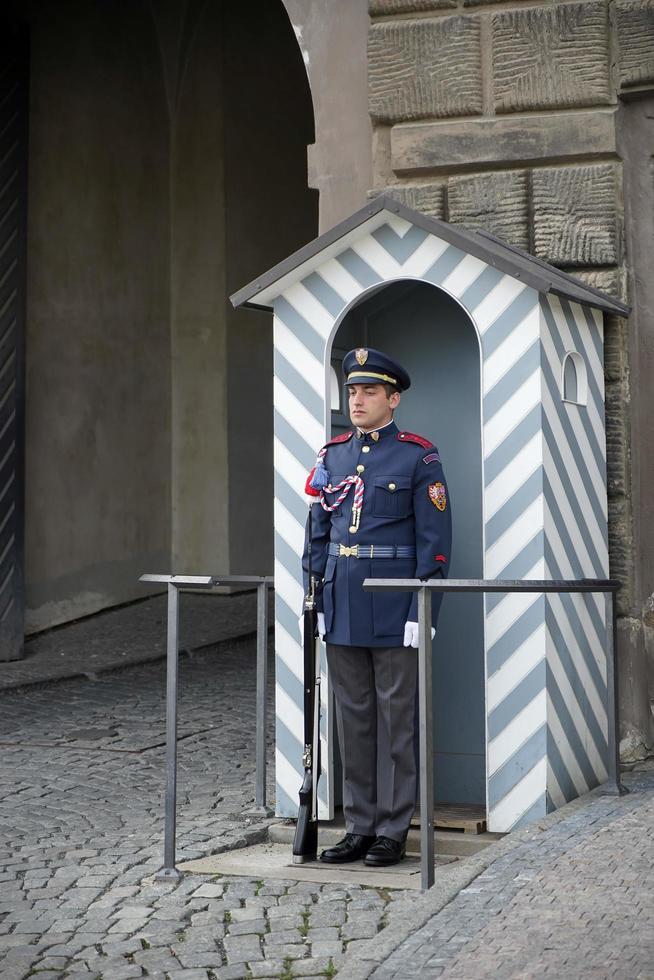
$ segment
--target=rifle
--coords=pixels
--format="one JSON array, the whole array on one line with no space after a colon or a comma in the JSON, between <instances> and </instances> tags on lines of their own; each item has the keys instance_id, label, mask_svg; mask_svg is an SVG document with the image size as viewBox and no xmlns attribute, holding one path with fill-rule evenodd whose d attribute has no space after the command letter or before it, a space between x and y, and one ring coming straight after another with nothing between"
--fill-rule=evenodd
<instances>
[{"instance_id":1,"label":"rifle","mask_svg":"<svg viewBox=\"0 0 654 980\"><path fill-rule=\"evenodd\" d=\"M312 574L311 560L312 544L312 512L310 506L308 522L308 590L304 600L303 619L304 685L304 751L303 755L304 777L299 793L299 810L293 845L293 864L316 860L317 852L318 816L317 788L320 770L320 662L316 654L317 616L315 594L315 580Z\"/></svg>"}]
</instances>

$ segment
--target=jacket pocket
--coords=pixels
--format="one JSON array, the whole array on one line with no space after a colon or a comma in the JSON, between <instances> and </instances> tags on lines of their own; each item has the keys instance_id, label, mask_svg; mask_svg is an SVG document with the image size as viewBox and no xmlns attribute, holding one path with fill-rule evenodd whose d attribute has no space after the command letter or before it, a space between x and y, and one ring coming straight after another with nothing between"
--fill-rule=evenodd
<instances>
[{"instance_id":1,"label":"jacket pocket","mask_svg":"<svg viewBox=\"0 0 654 980\"><path fill-rule=\"evenodd\" d=\"M373 513L375 517L385 517L389 518L406 517L410 515L412 508L412 490L410 477L379 476L374 478L373 489Z\"/></svg>"},{"instance_id":2,"label":"jacket pocket","mask_svg":"<svg viewBox=\"0 0 654 980\"><path fill-rule=\"evenodd\" d=\"M407 619L413 594L409 592L395 592L394 591L372 592L373 626L373 632L375 636L380 637L386 636L395 637L404 633L404 626ZM371 561L371 569L370 574L372 578L415 578L415 562L410 560Z\"/></svg>"},{"instance_id":3,"label":"jacket pocket","mask_svg":"<svg viewBox=\"0 0 654 980\"><path fill-rule=\"evenodd\" d=\"M323 611L325 619L325 625L326 633L330 631L333 623L334 605L334 579L337 559L334 557L329 557L327 561L323 583Z\"/></svg>"}]
</instances>

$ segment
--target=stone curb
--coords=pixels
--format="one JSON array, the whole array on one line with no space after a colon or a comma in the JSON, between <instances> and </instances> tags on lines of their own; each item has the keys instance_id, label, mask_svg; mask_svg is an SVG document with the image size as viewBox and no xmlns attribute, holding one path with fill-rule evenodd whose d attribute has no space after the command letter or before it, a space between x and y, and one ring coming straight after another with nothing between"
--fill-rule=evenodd
<instances>
[{"instance_id":1,"label":"stone curb","mask_svg":"<svg viewBox=\"0 0 654 980\"><path fill-rule=\"evenodd\" d=\"M477 877L495 862L523 844L588 806L598 797L602 796L602 789L598 787L525 828L514 832L485 849L480 855L465 859L460 868L446 868L446 880L436 883L428 892L408 898L406 904L406 913L400 921L394 922L385 928L373 938L346 955L337 972L348 980L366 980L402 943L434 917ZM400 915L401 909L398 905L396 915Z\"/></svg>"},{"instance_id":2,"label":"stone curb","mask_svg":"<svg viewBox=\"0 0 654 980\"><path fill-rule=\"evenodd\" d=\"M117 671L165 662L166 648L167 594L161 592L66 623L60 624L26 638L24 659L0 664L0 693L80 679L94 680ZM252 590L242 590L237 593L209 595L187 594L180 605L179 634L180 654L188 656L216 648L223 653L226 643L254 642L256 635L256 593ZM269 624L272 632L272 592L269 591Z\"/></svg>"},{"instance_id":3,"label":"stone curb","mask_svg":"<svg viewBox=\"0 0 654 980\"><path fill-rule=\"evenodd\" d=\"M159 653L136 655L133 659L109 662L105 665L96 665L93 670L83 671L76 668L51 676L44 674L31 680L27 679L7 680L0 685L0 696L7 692L18 692L25 689L47 686L69 681L82 679L93 680L101 676L122 672L140 666L158 663L166 660L166 651ZM243 632L222 637L214 641L179 649L179 658L194 656L210 649L220 653L227 649L233 649L235 644L248 644L256 641L256 631Z\"/></svg>"}]
</instances>

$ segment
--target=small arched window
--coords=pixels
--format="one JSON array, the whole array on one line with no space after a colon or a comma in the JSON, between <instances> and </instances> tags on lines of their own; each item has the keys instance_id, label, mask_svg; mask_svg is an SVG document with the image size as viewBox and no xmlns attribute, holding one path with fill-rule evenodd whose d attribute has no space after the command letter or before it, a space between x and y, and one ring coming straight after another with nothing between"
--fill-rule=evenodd
<instances>
[{"instance_id":1,"label":"small arched window","mask_svg":"<svg viewBox=\"0 0 654 980\"><path fill-rule=\"evenodd\" d=\"M587 378L586 365L582 356L577 351L567 351L564 357L562 367L562 397L564 401L574 404L581 405L587 405Z\"/></svg>"}]
</instances>

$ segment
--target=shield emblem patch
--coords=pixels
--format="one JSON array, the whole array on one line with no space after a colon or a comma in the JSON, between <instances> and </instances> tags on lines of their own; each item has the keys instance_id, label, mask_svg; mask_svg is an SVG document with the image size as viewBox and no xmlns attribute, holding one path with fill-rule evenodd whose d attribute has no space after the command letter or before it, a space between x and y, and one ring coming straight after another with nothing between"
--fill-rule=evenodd
<instances>
[{"instance_id":1,"label":"shield emblem patch","mask_svg":"<svg viewBox=\"0 0 654 980\"><path fill-rule=\"evenodd\" d=\"M428 486L428 492L431 502L441 511L445 511L447 502L445 487L442 482L437 482Z\"/></svg>"},{"instance_id":2,"label":"shield emblem patch","mask_svg":"<svg viewBox=\"0 0 654 980\"><path fill-rule=\"evenodd\" d=\"M366 362L368 358L368 352L365 348L360 348L355 350L355 356L357 361L360 366L363 366Z\"/></svg>"}]
</instances>

